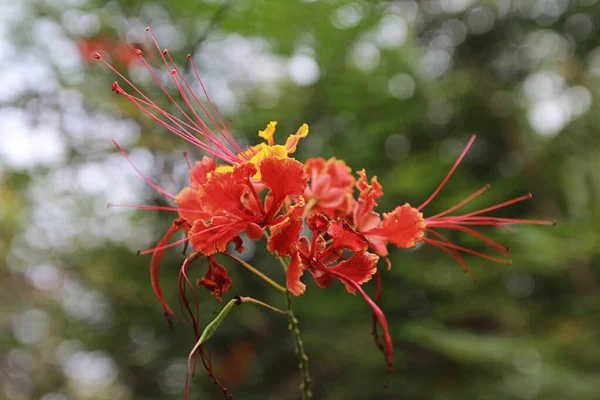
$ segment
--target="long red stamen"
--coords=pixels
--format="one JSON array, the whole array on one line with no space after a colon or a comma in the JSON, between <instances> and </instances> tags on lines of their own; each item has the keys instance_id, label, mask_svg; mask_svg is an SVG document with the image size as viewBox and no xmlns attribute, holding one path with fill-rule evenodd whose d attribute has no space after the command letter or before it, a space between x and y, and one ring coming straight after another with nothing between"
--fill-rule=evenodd
<instances>
[{"instance_id":1,"label":"long red stamen","mask_svg":"<svg viewBox=\"0 0 600 400\"><path fill-rule=\"evenodd\" d=\"M491 211L508 206L509 205L530 199L532 196L530 192L529 194L515 198L515 199L510 200L488 207L487 208L462 215L461 218L465 218L482 214Z\"/></svg>"},{"instance_id":2,"label":"long red stamen","mask_svg":"<svg viewBox=\"0 0 600 400\"><path fill-rule=\"evenodd\" d=\"M237 145L237 150L242 152L241 147L237 143L231 134L227 126L223 122L212 101L208 95L207 91L194 62L193 62L192 58L190 54L188 54L187 57L189 60L193 70L200 84L204 94L208 102L217 118L223 127L223 131L219 130L219 131L223 136L228 137ZM208 112L205 112L213 124L216 126L218 125L213 121Z\"/></svg>"},{"instance_id":3,"label":"long red stamen","mask_svg":"<svg viewBox=\"0 0 600 400\"><path fill-rule=\"evenodd\" d=\"M160 211L181 212L188 212L196 214L199 218L197 219L204 219L209 220L212 214L199 210L193 209L188 209L176 207L160 206L146 205L124 204L113 204L111 203L106 206L112 208L128 208L144 210Z\"/></svg>"},{"instance_id":4,"label":"long red stamen","mask_svg":"<svg viewBox=\"0 0 600 400\"><path fill-rule=\"evenodd\" d=\"M124 155L127 160L141 177L152 187L157 191L167 197L173 200L175 199L175 196L167 192L163 189L157 184L145 175L138 169L122 146L115 140L112 141L117 147L122 154Z\"/></svg>"},{"instance_id":5,"label":"long red stamen","mask_svg":"<svg viewBox=\"0 0 600 400\"><path fill-rule=\"evenodd\" d=\"M175 212L179 211L179 209L175 207L161 206L143 205L127 204L114 204L110 203L106 206L109 208L130 208L143 210L166 211L171 211Z\"/></svg>"},{"instance_id":6,"label":"long red stamen","mask_svg":"<svg viewBox=\"0 0 600 400\"><path fill-rule=\"evenodd\" d=\"M105 60L97 53L94 54L94 58L100 60L122 79L140 95L142 99L137 98L128 94L117 85L113 84L113 90L120 94L124 94L127 99L131 101L139 108L151 116L163 126L189 142L218 157L229 163L235 164L240 162L235 154L225 146L222 142L218 140L194 110L194 114L202 126L201 128L179 105L171 96L144 58L141 51L137 49L135 51L139 58L151 74L155 81L168 98L192 125L186 123L164 111L153 102L117 70ZM212 149L203 142L204 146L200 145L201 141L193 135L188 132L181 126L182 124L195 131L215 145L219 150ZM142 104L144 104L162 113L170 122L175 124L180 130L175 129L149 112ZM178 83L176 78L170 73L180 92L182 92L181 84ZM164 62L171 72L169 65L156 43ZM230 134L226 141L231 144L235 141ZM183 94L184 100L188 98L183 91ZM237 150L240 146L233 146ZM207 114L211 121L213 119ZM190 107L189 101L186 101Z\"/></svg>"},{"instance_id":7,"label":"long red stamen","mask_svg":"<svg viewBox=\"0 0 600 400\"><path fill-rule=\"evenodd\" d=\"M491 187L488 183L486 185L475 192L454 206L450 208L445 211L428 218L430 220L438 218L448 214L460 208L469 202L483 193Z\"/></svg>"},{"instance_id":8,"label":"long red stamen","mask_svg":"<svg viewBox=\"0 0 600 400\"><path fill-rule=\"evenodd\" d=\"M176 71L180 76L182 80L204 113L215 127L235 150L241 152L241 148L239 145L231 135L227 136L215 122L211 116L200 102L179 70L166 49L161 49L161 48L148 27L146 30L148 33L155 46L161 55L163 61L170 71L170 66L164 56L167 55ZM206 133L216 140L217 144L222 142L218 141L213 133L197 114L189 102L185 93L176 81L175 76L171 75L178 88L178 89L190 109L194 114L200 123L205 127ZM193 67L204 92L205 96L209 102L215 114L225 129L226 129L219 115L214 107L194 66Z\"/></svg>"},{"instance_id":9,"label":"long red stamen","mask_svg":"<svg viewBox=\"0 0 600 400\"><path fill-rule=\"evenodd\" d=\"M189 91L193 98L211 122L232 148L238 152L242 154L243 150L241 147L229 132L227 128L220 119L219 115L213 105L213 110L219 119L219 120L223 126L224 131L217 125L209 113L204 106L200 101L175 63L170 54L167 51L166 55L170 58L169 59L176 72ZM202 87L206 97L211 105L212 106L212 103L208 95L200 78L198 76L198 79ZM193 110L190 104L187 105ZM190 59L190 55L188 55L188 59ZM195 116L197 114L194 112ZM199 117L196 118L200 119Z\"/></svg>"},{"instance_id":10,"label":"long red stamen","mask_svg":"<svg viewBox=\"0 0 600 400\"><path fill-rule=\"evenodd\" d=\"M230 226L228 225L216 225L218 226L213 226L206 229L202 231L189 235L184 238L168 244L159 246L149 249L143 250L138 252L138 255L143 255L151 253L158 251L162 251L169 248L174 247L180 244L188 241L193 238L214 230L221 229L225 226ZM236 222L235 220L232 224Z\"/></svg>"},{"instance_id":11,"label":"long red stamen","mask_svg":"<svg viewBox=\"0 0 600 400\"><path fill-rule=\"evenodd\" d=\"M192 126L162 109L154 103L137 97L130 94L124 90L115 82L112 89L118 94L122 95L126 98L142 111L153 119L166 129L192 144L200 148L208 153L229 163L234 164L240 162L237 158L229 152L223 152L222 150L216 149L203 142L194 135L186 130L189 129L198 133L204 137L204 132ZM173 126L161 119L147 109L146 106L162 114Z\"/></svg>"},{"instance_id":12,"label":"long red stamen","mask_svg":"<svg viewBox=\"0 0 600 400\"><path fill-rule=\"evenodd\" d=\"M469 273L474 280L477 281L476 277L462 256L459 252L453 249L445 247L436 243L429 243L436 247L445 252L454 258L461 264L463 271ZM440 238L447 243L451 243L449 239L442 235L437 232L428 229L427 231L432 234Z\"/></svg>"},{"instance_id":13,"label":"long red stamen","mask_svg":"<svg viewBox=\"0 0 600 400\"><path fill-rule=\"evenodd\" d=\"M194 125L201 130L200 126L186 113L172 97L158 78L153 70L145 60L141 51L136 51L136 53L153 77L155 81L168 98L183 115L187 119ZM222 151L226 154L233 156L234 154L229 150L219 141L215 138L213 133L197 114L190 104L190 109L192 110L198 121L205 129L202 133L204 137L205 137L215 144ZM185 92L180 87L177 82L177 80L171 70L171 68L164 55L165 50L161 49L154 37L148 28L146 28L151 39L154 43L172 79L178 88L179 91L185 99Z\"/></svg>"},{"instance_id":14,"label":"long red stamen","mask_svg":"<svg viewBox=\"0 0 600 400\"><path fill-rule=\"evenodd\" d=\"M223 155L200 140L195 136L187 131L186 129L190 129L195 130L200 133L199 131L180 119L163 110L154 103L137 97L130 94L120 87L117 82L114 82L112 88L118 94L122 95L126 98L142 111L148 115L168 130L192 144L199 147L208 152L220 158L227 155ZM145 108L148 107L159 112L178 128L176 128L170 125Z\"/></svg>"},{"instance_id":15,"label":"long red stamen","mask_svg":"<svg viewBox=\"0 0 600 400\"><path fill-rule=\"evenodd\" d=\"M508 255L510 252L510 248L504 246L485 235L473 229L465 227L460 225L452 224L440 224L435 226L438 228L444 228L451 229L467 233L479 239L497 250L504 255Z\"/></svg>"},{"instance_id":16,"label":"long red stamen","mask_svg":"<svg viewBox=\"0 0 600 400\"><path fill-rule=\"evenodd\" d=\"M442 182L439 186L426 201L419 206L416 210L421 210L434 199L441 190L445 185L452 175L468 151L476 137L476 135L472 135L466 146L453 166Z\"/></svg>"},{"instance_id":17,"label":"long red stamen","mask_svg":"<svg viewBox=\"0 0 600 400\"><path fill-rule=\"evenodd\" d=\"M162 126L179 135L186 140L193 144L198 145L196 142L202 143L195 137L187 132L183 133L179 133L163 121L159 119L143 107L140 104L145 104L162 113L172 122L175 120L183 122L177 118L165 112L153 102L131 82L110 64L102 58L100 54L96 53L92 56L103 63L140 95L144 100L135 97L126 92L115 82L112 86L112 90L119 94L123 94L129 100L133 102L136 106L159 122ZM221 158L221 155L213 151L210 153L220 158ZM139 50L135 52L141 55L141 51ZM186 134L191 137L185 137Z\"/></svg>"},{"instance_id":18,"label":"long red stamen","mask_svg":"<svg viewBox=\"0 0 600 400\"><path fill-rule=\"evenodd\" d=\"M511 260L494 257L473 250L460 246L450 243L446 243L438 241L434 239L424 238L423 241L430 244L437 244L454 249L460 251L472 254L491 261L500 263L505 264L512 264Z\"/></svg>"}]
</instances>

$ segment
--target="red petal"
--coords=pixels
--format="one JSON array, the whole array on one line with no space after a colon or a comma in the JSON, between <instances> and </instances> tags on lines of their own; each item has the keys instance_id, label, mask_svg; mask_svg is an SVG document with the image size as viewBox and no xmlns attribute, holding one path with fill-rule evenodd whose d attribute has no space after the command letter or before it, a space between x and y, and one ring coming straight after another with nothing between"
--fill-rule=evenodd
<instances>
[{"instance_id":1,"label":"red petal","mask_svg":"<svg viewBox=\"0 0 600 400\"><path fill-rule=\"evenodd\" d=\"M262 182L271 190L273 197L273 205L267 212L273 215L281 205L286 196L298 196L302 194L306 188L308 178L301 163L294 159L273 156L264 159L260 164L261 178Z\"/></svg>"},{"instance_id":2,"label":"red petal","mask_svg":"<svg viewBox=\"0 0 600 400\"><path fill-rule=\"evenodd\" d=\"M316 231L320 233L325 232L329 227L329 221L327 217L321 213L317 213L310 216L307 220L307 225L311 231Z\"/></svg>"},{"instance_id":3,"label":"red petal","mask_svg":"<svg viewBox=\"0 0 600 400\"><path fill-rule=\"evenodd\" d=\"M230 218L226 217L213 217L209 225L201 220L196 220L189 233L189 239L195 251L201 251L204 255L209 256L217 252L225 252L227 248L228 243L233 240L245 229L246 223L242 222L232 222Z\"/></svg>"},{"instance_id":4,"label":"red petal","mask_svg":"<svg viewBox=\"0 0 600 400\"><path fill-rule=\"evenodd\" d=\"M217 261L214 257L209 257L209 268L205 276L197 282L199 286L204 286L215 295L217 299L222 300L221 296L231 288L232 282L228 275L227 270L221 265Z\"/></svg>"},{"instance_id":5,"label":"red petal","mask_svg":"<svg viewBox=\"0 0 600 400\"><path fill-rule=\"evenodd\" d=\"M316 270L311 268L309 271L312 274L315 281L318 286L322 288L326 288L330 287L333 282L335 277L331 273L325 272L321 270Z\"/></svg>"},{"instance_id":6,"label":"red petal","mask_svg":"<svg viewBox=\"0 0 600 400\"><path fill-rule=\"evenodd\" d=\"M350 259L343 261L332 267L327 268L326 271L330 272L335 271L343 274L346 278L342 280L345 285L347 290L351 293L355 293L355 285L349 283L349 279L360 286L371 279L373 274L377 271L376 265L380 256L366 252L361 252L353 255Z\"/></svg>"},{"instance_id":7,"label":"red petal","mask_svg":"<svg viewBox=\"0 0 600 400\"><path fill-rule=\"evenodd\" d=\"M178 207L178 212L181 218L185 219L190 226L198 219L207 220L212 216L208 213L202 210L200 202L199 191L186 187L177 195L175 200Z\"/></svg>"},{"instance_id":8,"label":"red petal","mask_svg":"<svg viewBox=\"0 0 600 400\"><path fill-rule=\"evenodd\" d=\"M300 238L300 234L303 228L303 223L300 217L294 216L296 217L287 218L282 222L276 225L270 227L271 235L267 243L267 249L272 253L277 252L279 256L290 255L293 249L293 245L299 242Z\"/></svg>"},{"instance_id":9,"label":"red petal","mask_svg":"<svg viewBox=\"0 0 600 400\"><path fill-rule=\"evenodd\" d=\"M190 171L190 186L193 188L197 188L201 185L206 183L208 179L208 174L216 169L216 159L204 156L202 161L197 161Z\"/></svg>"},{"instance_id":10,"label":"red petal","mask_svg":"<svg viewBox=\"0 0 600 400\"><path fill-rule=\"evenodd\" d=\"M304 271L302 262L298 253L292 256L287 272L287 286L289 291L296 296L298 296L304 293L306 288L305 284L300 281L300 277L303 275Z\"/></svg>"},{"instance_id":11,"label":"red petal","mask_svg":"<svg viewBox=\"0 0 600 400\"><path fill-rule=\"evenodd\" d=\"M309 176L317 175L323 172L326 166L326 163L324 159L319 157L320 158L311 158L307 159L304 165L304 167Z\"/></svg>"},{"instance_id":12,"label":"red petal","mask_svg":"<svg viewBox=\"0 0 600 400\"><path fill-rule=\"evenodd\" d=\"M226 212L233 215L246 216L245 210L246 210L241 200L244 194L249 191L248 187L238 179L239 173L234 176L235 172L223 172L221 173L213 172L207 182L199 188L199 200L203 210L212 213Z\"/></svg>"},{"instance_id":13,"label":"red petal","mask_svg":"<svg viewBox=\"0 0 600 400\"><path fill-rule=\"evenodd\" d=\"M380 198L383 194L382 187L378 182L376 177L372 177L370 185L368 182L365 170L364 169L356 173L360 176L355 186L360 190L359 200L355 203L353 212L354 222L354 226L361 232L367 231L375 227L379 222L379 214L372 210L377 206L376 199Z\"/></svg>"},{"instance_id":14,"label":"red petal","mask_svg":"<svg viewBox=\"0 0 600 400\"><path fill-rule=\"evenodd\" d=\"M407 203L398 207L390 213L385 213L382 226L363 233L368 237L374 236L378 236L395 245L400 248L411 248L415 246L417 242L422 241L426 224L421 213Z\"/></svg>"},{"instance_id":15,"label":"red petal","mask_svg":"<svg viewBox=\"0 0 600 400\"><path fill-rule=\"evenodd\" d=\"M355 253L357 252L366 251L369 245L368 240L362 235L358 233L344 220L339 220L331 222L327 233L333 238L332 248L345 248Z\"/></svg>"}]
</instances>

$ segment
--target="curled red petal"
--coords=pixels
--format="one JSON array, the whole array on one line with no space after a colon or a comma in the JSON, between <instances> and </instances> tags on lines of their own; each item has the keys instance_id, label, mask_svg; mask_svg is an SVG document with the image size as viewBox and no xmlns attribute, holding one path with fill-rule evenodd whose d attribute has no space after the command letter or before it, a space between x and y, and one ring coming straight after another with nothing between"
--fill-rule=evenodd
<instances>
[{"instance_id":1,"label":"curled red petal","mask_svg":"<svg viewBox=\"0 0 600 400\"><path fill-rule=\"evenodd\" d=\"M379 259L379 256L366 252L355 253L350 259L345 260L334 266L326 269L330 274L334 271L338 272L344 275L346 278L342 280L345 285L347 290L351 293L355 293L355 285L351 284L350 281L360 285L370 280L377 270L376 265Z\"/></svg>"},{"instance_id":2,"label":"curled red petal","mask_svg":"<svg viewBox=\"0 0 600 400\"><path fill-rule=\"evenodd\" d=\"M160 285L159 278L160 265L164 249L164 246L175 233L181 228L182 222L181 220L175 220L172 225L165 235L158 243L156 247L162 250L154 250L150 263L150 272L151 284L154 291L162 305L165 311L165 314L170 318L174 313L164 299Z\"/></svg>"},{"instance_id":3,"label":"curled red petal","mask_svg":"<svg viewBox=\"0 0 600 400\"><path fill-rule=\"evenodd\" d=\"M230 214L242 216L246 215L246 208L241 200L249 190L245 184L239 181L238 176L234 177L234 171L226 172L213 172L207 182L199 188L199 199L202 209L210 213L215 213L226 212Z\"/></svg>"},{"instance_id":4,"label":"curled red petal","mask_svg":"<svg viewBox=\"0 0 600 400\"><path fill-rule=\"evenodd\" d=\"M227 270L215 259L217 258L210 256L212 257L208 257L209 263L209 268L204 277L197 282L198 286L203 286L213 293L218 300L222 300L221 295L232 288L232 282L228 275Z\"/></svg>"},{"instance_id":5,"label":"curled red petal","mask_svg":"<svg viewBox=\"0 0 600 400\"><path fill-rule=\"evenodd\" d=\"M306 288L305 284L300 281L300 277L303 275L304 271L303 265L301 261L300 257L298 253L292 255L287 271L287 287L290 292L296 296L298 296L304 293Z\"/></svg>"},{"instance_id":6,"label":"curled red petal","mask_svg":"<svg viewBox=\"0 0 600 400\"><path fill-rule=\"evenodd\" d=\"M267 249L272 253L277 252L279 256L291 255L295 246L300 240L300 234L303 227L303 223L301 218L297 216L293 216L288 218L276 225L270 227L271 235L267 243Z\"/></svg>"},{"instance_id":7,"label":"curled red petal","mask_svg":"<svg viewBox=\"0 0 600 400\"><path fill-rule=\"evenodd\" d=\"M308 176L305 172L302 164L296 160L291 158L285 158L274 156L263 159L260 165L261 177L262 182L270 189L273 196L272 206L267 212L273 216L281 206L284 199L288 196L298 196L303 193L307 185Z\"/></svg>"},{"instance_id":8,"label":"curled red petal","mask_svg":"<svg viewBox=\"0 0 600 400\"><path fill-rule=\"evenodd\" d=\"M246 183L249 179L251 177L255 175L257 171L256 166L251 163L247 162L237 165L234 169L232 175L233 179L237 182L242 183Z\"/></svg>"},{"instance_id":9,"label":"curled red petal","mask_svg":"<svg viewBox=\"0 0 600 400\"><path fill-rule=\"evenodd\" d=\"M219 252L225 252L228 244L238 236L245 228L246 222L233 222L227 217L218 216L212 218L209 224L201 220L195 221L189 233L189 239L195 251L201 251L204 255L209 256Z\"/></svg>"},{"instance_id":10,"label":"curled red petal","mask_svg":"<svg viewBox=\"0 0 600 400\"><path fill-rule=\"evenodd\" d=\"M316 231L320 233L325 232L329 227L329 220L325 214L317 213L310 216L307 220L307 225L311 231Z\"/></svg>"},{"instance_id":11,"label":"curled red petal","mask_svg":"<svg viewBox=\"0 0 600 400\"><path fill-rule=\"evenodd\" d=\"M357 172L359 176L356 186L360 192L358 201L354 205L353 215L354 225L360 232L365 232L375 227L379 224L380 220L379 214L373 211L373 210L377 205L376 199L380 198L383 194L382 187L378 182L376 176L372 177L370 185L369 183L364 169Z\"/></svg>"},{"instance_id":12,"label":"curled red petal","mask_svg":"<svg viewBox=\"0 0 600 400\"><path fill-rule=\"evenodd\" d=\"M215 159L210 157L204 156L201 161L197 161L190 171L190 186L193 188L197 188L208 181L208 174L216 169L217 165Z\"/></svg>"},{"instance_id":13,"label":"curled red petal","mask_svg":"<svg viewBox=\"0 0 600 400\"><path fill-rule=\"evenodd\" d=\"M318 269L309 269L309 271L312 275L317 285L322 288L326 288L330 287L336 277L332 274Z\"/></svg>"},{"instance_id":14,"label":"curled red petal","mask_svg":"<svg viewBox=\"0 0 600 400\"><path fill-rule=\"evenodd\" d=\"M209 219L212 215L202 210L201 204L198 190L187 187L180 191L175 200L178 207L178 214L191 226L198 219Z\"/></svg>"},{"instance_id":15,"label":"curled red petal","mask_svg":"<svg viewBox=\"0 0 600 400\"><path fill-rule=\"evenodd\" d=\"M370 239L374 236L384 239L386 242L390 242L400 248L411 248L415 246L417 242L423 240L424 231L426 227L426 223L421 212L407 204L399 206L390 213L384 213L383 224L379 227L363 233Z\"/></svg>"},{"instance_id":16,"label":"curled red petal","mask_svg":"<svg viewBox=\"0 0 600 400\"><path fill-rule=\"evenodd\" d=\"M366 251L369 245L368 240L363 235L358 233L347 223L345 219L341 219L336 221L331 222L327 232L333 238L333 242L331 246L333 249L340 248L344 248L352 252L357 252Z\"/></svg>"}]
</instances>

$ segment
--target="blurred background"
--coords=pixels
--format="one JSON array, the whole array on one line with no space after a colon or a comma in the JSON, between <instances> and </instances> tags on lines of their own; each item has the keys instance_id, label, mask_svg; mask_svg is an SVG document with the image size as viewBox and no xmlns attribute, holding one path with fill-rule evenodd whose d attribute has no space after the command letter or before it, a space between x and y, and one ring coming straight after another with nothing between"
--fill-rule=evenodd
<instances>
[{"instance_id":1,"label":"blurred background","mask_svg":"<svg viewBox=\"0 0 600 400\"><path fill-rule=\"evenodd\" d=\"M141 1L51 0L0 0L0 32L0 398L9 400L148 399L182 399L187 355L194 342L188 327L177 323L170 330L148 281L149 256L136 256L136 251L154 246L172 222L173 214L108 208L107 203L169 204L144 183L110 141L114 138L127 148L137 166L173 194L188 183L183 151L198 159L202 154L161 127L109 89L116 76L90 55L98 50L161 105L170 106L147 71L132 54L130 46L142 48L151 66L161 69L144 28L150 25L155 36L189 74L186 53L192 53L214 102L242 144L257 143L256 132L272 120L279 121L277 137L282 138L306 121L312 129L295 154L301 160L314 156L343 158L351 167L377 175L385 190L378 209L381 213L405 202L418 205L437 187L472 133L479 139L449 184L426 210L428 216L445 209L488 182L493 188L469 207L476 209L532 191L533 199L497 213L502 216L558 220L558 227L520 226L516 235L489 229L485 232L512 247L512 267L466 256L479 282L462 273L456 260L428 245L408 252L391 251L392 271L382 269L385 309L396 349L396 369L390 376L370 334L371 311L361 297L349 295L339 283L324 291L307 278L308 292L295 301L317 399L591 399L600 398L600 147L598 101L600 94L600 4L595 0L260 1L182 0ZM285 318L250 306L234 309L209 346L217 375L238 399L299 399L299 372ZM283 299L248 272L224 261L235 284L224 300L236 294L252 296L283 308ZM176 276L184 257L179 247L166 252L161 277L168 301L176 305ZM281 267L263 250L265 244L248 242L243 257L283 283ZM221 394L200 368L190 390L192 399L220 399ZM224 305L201 290L201 321L206 325ZM486 248L463 235L450 235L455 242L479 250ZM197 263L190 272L193 279L204 276L205 264Z\"/></svg>"}]
</instances>

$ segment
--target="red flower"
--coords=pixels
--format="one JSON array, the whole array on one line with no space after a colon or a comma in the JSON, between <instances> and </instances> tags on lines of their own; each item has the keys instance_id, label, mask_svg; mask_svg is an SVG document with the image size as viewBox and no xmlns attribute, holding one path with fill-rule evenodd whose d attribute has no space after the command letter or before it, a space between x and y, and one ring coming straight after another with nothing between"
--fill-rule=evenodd
<instances>
[{"instance_id":1,"label":"red flower","mask_svg":"<svg viewBox=\"0 0 600 400\"><path fill-rule=\"evenodd\" d=\"M393 361L393 349L386 318L377 304L367 294L360 286L369 281L376 272L376 267L379 257L366 251L369 245L366 238L353 230L345 220L337 220L327 224L327 218L322 214L315 214L308 219L307 225L313 229L312 241L305 237L299 238L300 232L298 228L299 217L289 218L277 226L271 228L274 234L269 241L268 247L271 252L277 252L279 256L290 255L290 263L287 270L287 286L289 291L298 297L305 292L306 286L300 279L306 270L310 272L318 286L326 288L331 285L335 277L339 278L350 293L359 292L371 307L376 318L382 327L386 346L384 350L388 367L391 372ZM349 259L344 259L344 249L354 254ZM330 245L323 235L326 231L331 240Z\"/></svg>"},{"instance_id":2,"label":"red flower","mask_svg":"<svg viewBox=\"0 0 600 400\"><path fill-rule=\"evenodd\" d=\"M306 161L304 167L310 179L310 183L304 193L305 199L309 205L308 207L311 213L321 212L332 218L347 216L352 210L354 204L353 191L355 179L351 174L351 169L346 165L344 161L331 158L326 161L322 158L311 158Z\"/></svg>"},{"instance_id":3,"label":"red flower","mask_svg":"<svg viewBox=\"0 0 600 400\"><path fill-rule=\"evenodd\" d=\"M209 268L205 276L201 279L197 281L197 285L206 287L210 291L221 301L222 300L221 296L231 288L232 282L227 273L227 270L220 264L218 262L214 256L208 257L209 263Z\"/></svg>"},{"instance_id":4,"label":"red flower","mask_svg":"<svg viewBox=\"0 0 600 400\"><path fill-rule=\"evenodd\" d=\"M358 171L357 181L351 174L351 170L342 160L314 158L303 164L288 156L295 152L298 142L308 134L308 126L304 124L281 145L275 145L274 135L277 123L273 120L258 135L267 142L243 149L234 139L207 95L194 63L188 58L209 105L208 110L196 95L167 51L160 48L154 38L150 35L183 102L179 105L168 92L138 50L133 53L148 69L160 87L178 111L178 117L162 109L120 74L98 54L93 54L117 73L131 88L131 94L114 82L113 89L167 129L211 155L190 166L190 184L175 196L167 192L135 168L145 180L160 193L176 203L177 207L127 206L145 209L175 211L179 216L157 246L141 253L152 253L150 268L152 286L168 316L174 314L164 300L158 277L163 250L182 243L190 243L194 251L185 260L179 272L179 299L183 308L183 316L191 324L198 340L198 302L196 297L195 311L188 301L186 291L196 292L187 275L191 262L201 257L208 257L209 269L197 283L212 292L218 299L231 288L232 283L225 268L217 262L215 255L226 251L232 241L240 252L242 247L241 233L246 232L251 241L260 239L268 227L267 249L278 257L290 257L287 272L287 289L297 297L305 292L306 286L300 279L307 270L320 288L328 288L337 277L351 294L359 292L373 310L374 318L382 327L385 346L381 343L374 321L375 340L384 353L390 371L393 363L393 350L386 318L376 302L361 287L376 274L379 257L387 257L389 243L399 248L412 248L422 241L439 248L454 257L468 270L461 253L469 253L497 262L509 263L508 258L494 257L452 243L437 229L451 229L471 235L489 245L503 256L508 256L508 249L473 228L482 224L508 229L513 223L552 224L548 221L514 219L488 216L486 213L532 197L527 195L476 211L460 215L450 215L488 189L487 185L448 210L424 219L422 209L436 197L458 166L474 140L473 136L460 156L440 185L426 201L416 208L406 203L381 216L374 210L384 191L375 176L369 181L364 170ZM246 266L279 289L286 291L252 266ZM380 274L377 274L375 298L379 302L381 295ZM185 233L185 238L169 243L171 238L180 230ZM305 225L312 233L311 237L301 236ZM354 185L359 192L357 201L353 197ZM202 356L205 367L211 372L211 367ZM120 151L129 159L126 152L117 144ZM224 161L226 165L217 165L217 159ZM195 108L202 109L202 118Z\"/></svg>"}]
</instances>

